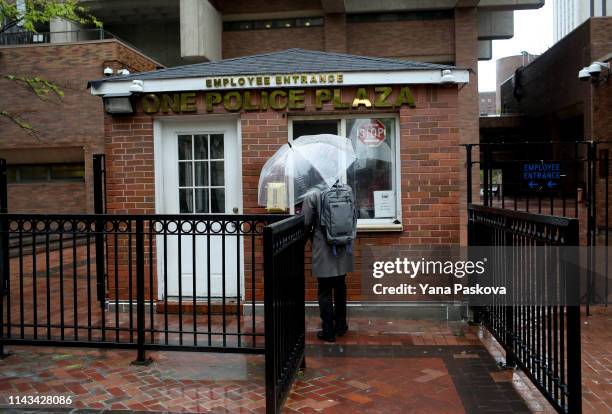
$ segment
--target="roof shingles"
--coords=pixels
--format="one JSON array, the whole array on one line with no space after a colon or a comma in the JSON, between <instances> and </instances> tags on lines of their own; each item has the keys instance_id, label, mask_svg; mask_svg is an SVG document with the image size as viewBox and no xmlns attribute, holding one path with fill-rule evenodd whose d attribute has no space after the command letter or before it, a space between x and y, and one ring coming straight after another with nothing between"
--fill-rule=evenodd
<instances>
[{"instance_id":1,"label":"roof shingles","mask_svg":"<svg viewBox=\"0 0 612 414\"><path fill-rule=\"evenodd\" d=\"M453 69L453 66L411 61L325 52L300 49L290 49L282 51L188 65L132 74L124 76L118 76L97 80L106 82L123 81L136 79L143 80L222 76L300 73L318 73L341 72L372 71L438 70L445 69Z\"/></svg>"}]
</instances>

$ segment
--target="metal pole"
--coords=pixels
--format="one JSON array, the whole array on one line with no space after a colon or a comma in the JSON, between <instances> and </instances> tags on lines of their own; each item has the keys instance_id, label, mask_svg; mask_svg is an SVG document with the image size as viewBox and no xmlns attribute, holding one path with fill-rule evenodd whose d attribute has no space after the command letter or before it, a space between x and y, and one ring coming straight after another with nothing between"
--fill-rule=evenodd
<instances>
[{"instance_id":1,"label":"metal pole","mask_svg":"<svg viewBox=\"0 0 612 414\"><path fill-rule=\"evenodd\" d=\"M485 206L491 206L490 194L489 189L489 173L490 168L489 164L491 160L490 159L490 146L486 145L484 148L484 154L483 177L483 185L484 183L483 194L484 196L483 201Z\"/></svg>"},{"instance_id":2,"label":"metal pole","mask_svg":"<svg viewBox=\"0 0 612 414\"><path fill-rule=\"evenodd\" d=\"M104 239L104 220L100 218L96 220L95 227L96 227L95 240L96 276L97 300L100 302L101 306L105 306L106 294L105 256ZM104 156L103 154L95 154L93 157L93 177L94 207L94 214L99 215L104 214L104 188L102 179Z\"/></svg>"},{"instance_id":3,"label":"metal pole","mask_svg":"<svg viewBox=\"0 0 612 414\"><path fill-rule=\"evenodd\" d=\"M4 338L4 295L9 294L10 262L9 263L8 222L4 216L0 222L0 310L0 338ZM0 159L0 214L5 215L8 211L7 171L7 164L5 159ZM8 356L4 349L4 345L0 342L0 359Z\"/></svg>"},{"instance_id":4,"label":"metal pole","mask_svg":"<svg viewBox=\"0 0 612 414\"><path fill-rule=\"evenodd\" d=\"M514 324L514 304L512 300L508 304L508 298L504 297L503 299L505 303L505 343L506 357L505 368L514 369L516 366L516 362L514 342L515 329ZM511 257L509 261L509 268L505 265L501 270L503 279L505 284L508 285L508 277L514 278L514 261ZM513 246L513 235L506 225L504 225L504 246L507 247ZM515 291L516 284L512 283L512 290ZM516 293L512 292L513 297L515 297ZM508 256L504 258L508 261ZM513 248L511 252L515 252Z\"/></svg>"},{"instance_id":5,"label":"metal pole","mask_svg":"<svg viewBox=\"0 0 612 414\"><path fill-rule=\"evenodd\" d=\"M579 287L580 285L579 270L577 265L578 261L578 257L575 246L579 246L578 222L573 222L569 230L567 235L569 250L567 254L573 256L566 259L566 283L567 305L566 309L567 331L567 361L568 413L579 414L582 412L582 401L581 364L582 360L581 351L581 332L580 309L579 303L580 299Z\"/></svg>"},{"instance_id":6,"label":"metal pole","mask_svg":"<svg viewBox=\"0 0 612 414\"><path fill-rule=\"evenodd\" d=\"M144 220L141 216L136 219L136 269L137 301L137 359L132 363L138 365L147 365L153 361L149 358L146 358L144 342L145 338L145 272L144 257L145 253L144 248Z\"/></svg>"},{"instance_id":7,"label":"metal pole","mask_svg":"<svg viewBox=\"0 0 612 414\"><path fill-rule=\"evenodd\" d=\"M467 203L468 205L472 203L472 163L473 165L472 156L472 150L473 144L468 144L465 146L466 152L466 167L467 175L466 179L467 185Z\"/></svg>"}]
</instances>

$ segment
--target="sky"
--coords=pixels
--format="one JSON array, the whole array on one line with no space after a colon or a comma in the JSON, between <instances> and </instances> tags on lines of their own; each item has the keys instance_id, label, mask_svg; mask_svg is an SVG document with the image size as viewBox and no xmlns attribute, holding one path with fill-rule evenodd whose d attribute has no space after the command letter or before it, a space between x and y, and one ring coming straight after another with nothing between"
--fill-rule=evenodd
<instances>
[{"instance_id":1,"label":"sky","mask_svg":"<svg viewBox=\"0 0 612 414\"><path fill-rule=\"evenodd\" d=\"M495 66L495 62L498 58L520 54L522 50L534 54L541 54L553 45L553 0L546 0L545 5L539 9L533 10L520 10L514 12L514 37L506 40L493 40L493 59L486 61L480 61L478 66L479 82L479 91L494 91L496 85Z\"/></svg>"}]
</instances>

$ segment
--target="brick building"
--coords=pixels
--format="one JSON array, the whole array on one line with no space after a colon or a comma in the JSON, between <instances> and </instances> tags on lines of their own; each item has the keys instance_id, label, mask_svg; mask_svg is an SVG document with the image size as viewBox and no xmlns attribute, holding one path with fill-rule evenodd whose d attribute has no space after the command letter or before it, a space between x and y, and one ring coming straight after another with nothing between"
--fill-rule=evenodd
<instances>
[{"instance_id":1,"label":"brick building","mask_svg":"<svg viewBox=\"0 0 612 414\"><path fill-rule=\"evenodd\" d=\"M9 212L71 213L93 211L92 170L92 154L104 152L104 117L100 101L91 95L86 87L87 80L101 76L105 67L117 69L127 69L132 72L152 70L161 65L123 42L113 39L65 43L0 46L0 65L2 74L29 77L39 76L58 85L64 94L62 100L52 96L44 100L39 99L28 88L5 79L0 80L0 87L3 91L3 107L20 116L36 129L36 133L32 133L3 118L1 122L0 147L0 157L5 158L9 165Z\"/></svg>"},{"instance_id":2,"label":"brick building","mask_svg":"<svg viewBox=\"0 0 612 414\"><path fill-rule=\"evenodd\" d=\"M257 188L261 166L284 143L305 134L330 133L345 135L352 140L359 160L347 175L348 183L356 189L356 206L359 212L358 233L355 254L358 259L361 247L385 244L458 244L462 240L460 227L462 159L458 122L460 102L459 86L469 81L468 70L443 65L292 49L286 51L218 61L100 80L92 82L92 92L103 97L110 104L117 99L130 99L131 114L106 115L107 199L109 212L126 214L159 213L265 213L263 207L257 205ZM385 129L383 144L372 149L357 137L364 122L379 122ZM390 214L379 215L370 195L380 190L390 192L393 203ZM349 298L360 299L359 271L349 278ZM158 257L168 257L168 268L177 268L170 256L158 251ZM316 298L314 284L309 280L309 299ZM141 86L142 92L134 93L134 86Z\"/></svg>"},{"instance_id":3,"label":"brick building","mask_svg":"<svg viewBox=\"0 0 612 414\"><path fill-rule=\"evenodd\" d=\"M466 181L459 144L479 142L478 59L490 59L492 40L513 37L513 10L542 7L544 0L523 0L437 1L435 7L423 1L263 1L188 0L172 1L86 1L82 2L113 32L151 57L145 64L130 61L135 56L146 57L118 40L112 40L133 52L130 58L108 56L98 50L90 53L104 58L80 63L78 83L101 78L103 67L126 68L133 72L150 70L161 64L171 67L162 71L92 83L92 91L108 99L117 94L129 95L132 80L143 80L145 94L167 94L145 101L145 105L161 105L155 112L145 113L140 95L113 97L131 101L137 113L130 115L104 115L102 101L94 96L74 98L80 109L64 118L43 109L32 115L32 124L51 116L50 131L58 124L73 134L82 132L75 125L91 125L91 132L81 134L90 147L75 159L85 167L84 177L88 177L92 154L102 149L107 155L107 200L110 213L191 212L179 204L179 196L191 197L191 210L199 212L195 198L209 196L206 202L209 212L261 212L254 202L254 187L262 164L276 148L299 131L348 133L362 118L382 121L392 142L392 168L382 169L396 199L394 216L378 220L371 208L363 208L359 238L375 244L419 243L466 244ZM156 159L166 140L155 141L176 123L184 124L193 145L197 131L210 123L217 130L231 127L227 137L235 136L234 151L229 153L232 168L225 170L234 178L231 191L210 184L207 189L177 185L172 209L160 208L165 202L159 175L165 161ZM266 85L238 85L237 90L201 84L206 77L252 75L248 62L268 56L288 61L270 61L256 74L273 77L286 73L286 67L293 67L291 75L300 75L299 83L278 85L280 91L265 109L247 108L247 92L254 91L259 98L269 92ZM69 68L51 62L75 63L67 51L88 43L79 41L83 29L69 22L53 20L42 39L53 44L32 46L6 46L7 53L17 53L22 49L48 50L61 58L48 59L50 72L72 73ZM56 191L58 209L29 203L29 211L84 211L83 205L91 206L91 190L81 183L81 196L74 196L76 189ZM409 92L414 99L414 105L378 106L376 87L391 88L390 103ZM224 109L224 100L208 111L205 93L230 94L229 109ZM342 75L326 83L300 84L303 75ZM371 106L350 107L357 93L366 95ZM358 274L351 279L351 298L358 299ZM443 70L450 70L455 83L442 86ZM209 66L185 66L176 72L173 65L210 61ZM334 71L330 72L307 65L311 58ZM194 69L194 83L184 83L185 73ZM319 108L314 95L317 89L325 89ZM357 67L332 66L347 59ZM12 139L7 144L8 148L24 148ZM287 98L282 110L271 108ZM54 145L63 148L68 146L58 138ZM384 76L384 64L394 68ZM166 74L184 74L168 80ZM65 158L71 153L68 149L60 151ZM46 76L47 70L43 64L40 76ZM303 108L290 106L298 105L303 95ZM218 73L205 72L217 67ZM71 137L70 145L80 141Z\"/></svg>"}]
</instances>

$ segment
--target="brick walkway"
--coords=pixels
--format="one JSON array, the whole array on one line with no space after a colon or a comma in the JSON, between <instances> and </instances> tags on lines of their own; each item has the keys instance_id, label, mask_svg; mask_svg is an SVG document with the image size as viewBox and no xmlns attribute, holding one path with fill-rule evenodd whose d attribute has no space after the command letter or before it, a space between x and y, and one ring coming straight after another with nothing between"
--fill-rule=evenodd
<instances>
[{"instance_id":1,"label":"brick walkway","mask_svg":"<svg viewBox=\"0 0 612 414\"><path fill-rule=\"evenodd\" d=\"M552 409L520 371L499 371L495 360L502 357L501 350L484 329L460 323L352 317L351 324L355 329L334 344L322 344L314 338L318 321L314 317L308 320L307 370L296 382L284 412L289 413L448 413L524 412L553 413ZM12 356L0 362L0 411L5 412L17 411L56 412L100 412L104 410L235 413L264 413L264 366L262 357L226 354L171 352L149 352L155 362L149 366L132 366L135 351L62 348L11 347ZM610 346L611 327L611 311L597 307L584 326L583 351L584 413L610 412ZM8 395L71 395L75 401L70 407L17 410L6 405Z\"/></svg>"},{"instance_id":2,"label":"brick walkway","mask_svg":"<svg viewBox=\"0 0 612 414\"><path fill-rule=\"evenodd\" d=\"M494 360L481 345L476 333L465 324L428 321L409 321L351 318L351 326L356 329L334 344L326 345L315 340L317 321L313 318L308 321L307 371L296 383L284 411L288 413L338 413L342 412L391 413L530 412L510 384L493 380L497 369ZM6 405L8 395L71 395L74 399L72 406L63 411L74 409L233 413L264 413L264 366L262 357L224 354L168 352L149 352L156 362L149 366L134 366L129 364L134 358L134 351L86 349L11 347L13 355L1 362L0 401Z\"/></svg>"},{"instance_id":3,"label":"brick walkway","mask_svg":"<svg viewBox=\"0 0 612 414\"><path fill-rule=\"evenodd\" d=\"M408 320L400 315L377 317L351 311L349 315L350 332L333 345L322 344L315 337L320 322L314 316L307 320L307 369L295 385L284 411L288 413L486 413L554 412L521 371L500 371L495 362L503 356L501 348L483 328L437 321ZM8 405L8 397L38 394L73 396L73 404L63 407L39 407L37 412L101 412L105 410L232 413L265 413L264 357L227 354L172 352L148 352L155 362L149 366L136 366L129 364L135 357L135 351L63 348L11 347L12 356L0 361L0 412L17 411ZM583 352L584 413L612 412L612 314L608 308L594 308L592 317L584 318L582 341ZM72 283L68 277L63 286L67 301L65 319L70 322L76 314L82 320L88 316L81 309L71 313ZM43 324L47 315L58 319L57 305L54 301L48 311L45 297L37 303ZM122 313L117 323L114 312L107 312L107 327L129 326L128 313ZM92 278L75 282L78 297L82 298L95 288ZM40 285L39 293L45 291L46 277L36 277L36 284L27 279L23 290L28 293L34 284ZM11 320L16 321L20 316L20 310L13 300ZM262 318L259 314L255 319L257 332L262 328ZM58 287L53 279L50 286L55 298L58 294ZM31 319L28 302L24 315L25 322ZM229 320L228 330L237 331L235 321ZM250 326L242 319L242 332L248 332ZM128 332L121 332L121 340L130 341ZM50 331L54 338L62 334L53 327ZM88 331L80 328L80 338L86 337ZM68 330L64 333L69 339L76 332ZM169 321L172 328L176 323L174 314ZM39 333L43 337L49 333L42 328ZM170 343L177 342L176 335L171 335ZM94 312L91 319L98 320L100 315ZM152 341L163 340L157 333ZM204 331L219 330L206 326ZM161 323L156 314L155 326ZM213 342L218 343L221 337L214 337ZM190 325L189 315L183 322ZM77 265L80 275L83 263ZM213 328L220 323L213 319ZM206 340L206 334L197 340Z\"/></svg>"},{"instance_id":4,"label":"brick walkway","mask_svg":"<svg viewBox=\"0 0 612 414\"><path fill-rule=\"evenodd\" d=\"M603 414L612 412L612 308L600 307L591 307L591 316L586 317L584 307L581 313L582 325L582 373L583 395L583 413ZM533 413L556 413L552 407L521 371L517 369L512 377L506 376L505 381L512 381L515 388L521 395ZM480 335L483 343L496 360L503 360L504 354L502 347L483 328Z\"/></svg>"}]
</instances>

